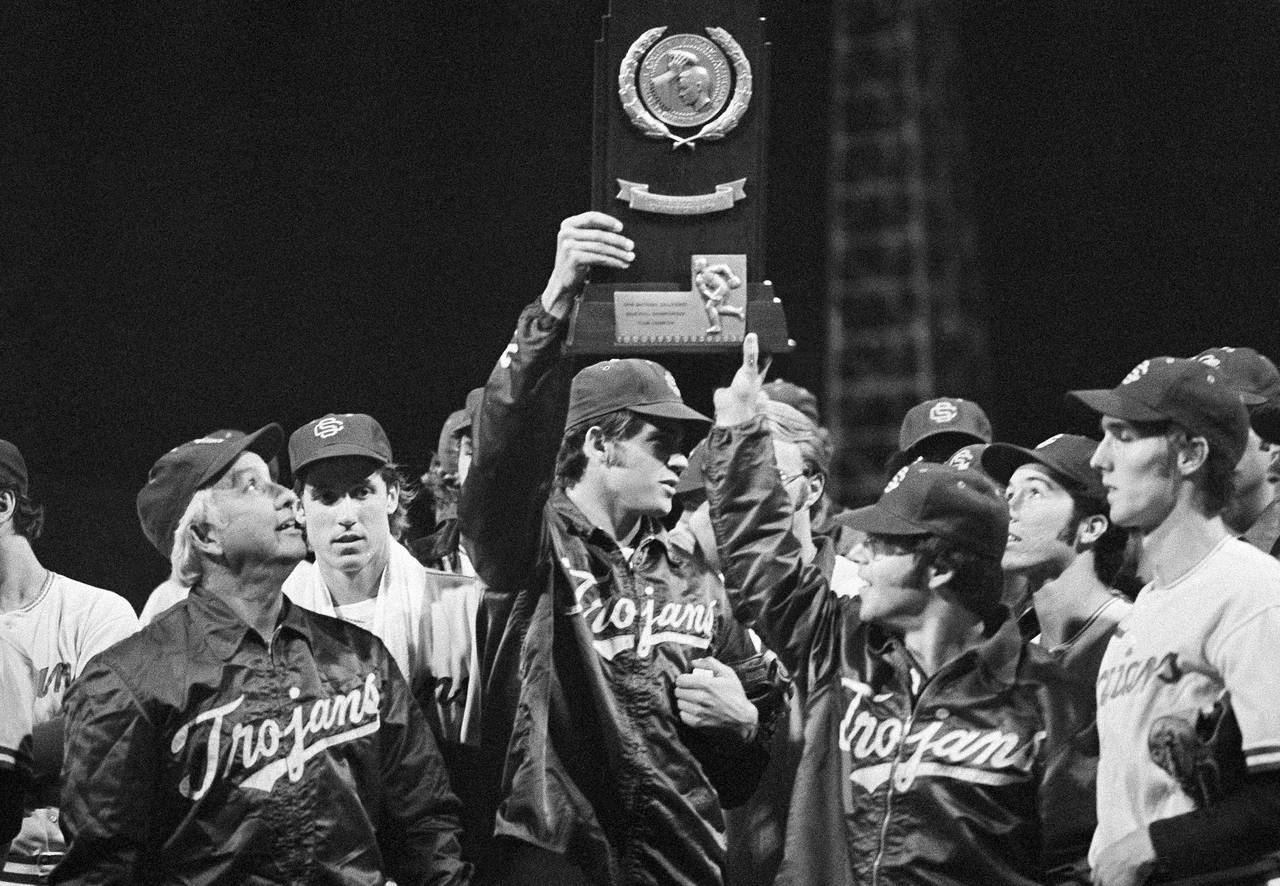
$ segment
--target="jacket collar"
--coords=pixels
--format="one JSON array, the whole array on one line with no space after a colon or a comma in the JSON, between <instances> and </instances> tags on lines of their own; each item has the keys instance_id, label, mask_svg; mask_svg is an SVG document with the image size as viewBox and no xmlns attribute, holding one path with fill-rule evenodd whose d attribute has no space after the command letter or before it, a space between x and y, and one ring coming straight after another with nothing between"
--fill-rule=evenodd
<instances>
[{"instance_id":1,"label":"jacket collar","mask_svg":"<svg viewBox=\"0 0 1280 886\"><path fill-rule=\"evenodd\" d=\"M193 587L188 599L188 612L198 632L203 635L208 645L221 660L228 661L238 651L248 635L252 634L256 636L257 632L239 617L224 599L208 591L201 584ZM300 636L310 644L311 640L311 629L301 608L292 603L287 596L283 596L282 605L277 624L280 634L288 631ZM264 643L269 642L271 638L261 638Z\"/></svg>"},{"instance_id":2,"label":"jacket collar","mask_svg":"<svg viewBox=\"0 0 1280 886\"><path fill-rule=\"evenodd\" d=\"M1011 617L1007 608L1002 605L997 607L984 626L984 638L977 646L965 652L963 656L975 655L980 671L989 679L1002 686L1012 686L1016 679L1018 667L1022 654L1023 640L1016 620ZM867 637L870 649L880 655L888 655L903 646L900 638L886 632L877 625L869 624Z\"/></svg>"},{"instance_id":3,"label":"jacket collar","mask_svg":"<svg viewBox=\"0 0 1280 886\"><path fill-rule=\"evenodd\" d=\"M596 546L618 549L618 542L587 519L562 489L557 488L550 497L549 502L556 514L560 516L571 533ZM642 517L640 530L636 536L637 550L652 542L659 543L670 554L670 543L665 530L660 522L650 517Z\"/></svg>"},{"instance_id":4,"label":"jacket collar","mask_svg":"<svg viewBox=\"0 0 1280 886\"><path fill-rule=\"evenodd\" d=\"M829 584L832 582L835 569L836 547L834 541L829 537L815 534L812 539L816 550L813 565L818 568Z\"/></svg>"}]
</instances>

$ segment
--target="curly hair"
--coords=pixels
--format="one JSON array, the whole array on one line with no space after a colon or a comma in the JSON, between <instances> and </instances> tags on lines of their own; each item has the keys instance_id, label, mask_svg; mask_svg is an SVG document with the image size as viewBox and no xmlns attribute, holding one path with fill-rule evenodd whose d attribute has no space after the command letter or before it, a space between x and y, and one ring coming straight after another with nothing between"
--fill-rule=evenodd
<instances>
[{"instance_id":1,"label":"curly hair","mask_svg":"<svg viewBox=\"0 0 1280 886\"><path fill-rule=\"evenodd\" d=\"M17 485L0 485L0 493L9 492L15 497L14 526L15 532L30 542L36 541L42 534L44 523L44 507L34 501L28 492L24 492Z\"/></svg>"}]
</instances>

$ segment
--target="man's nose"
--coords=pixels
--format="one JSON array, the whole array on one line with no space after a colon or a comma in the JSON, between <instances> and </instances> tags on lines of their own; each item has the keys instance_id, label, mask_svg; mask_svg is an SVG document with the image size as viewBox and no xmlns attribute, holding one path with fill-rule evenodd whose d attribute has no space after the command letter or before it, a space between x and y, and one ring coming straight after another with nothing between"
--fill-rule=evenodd
<instances>
[{"instance_id":1,"label":"man's nose","mask_svg":"<svg viewBox=\"0 0 1280 886\"><path fill-rule=\"evenodd\" d=\"M1104 452L1109 448L1109 440L1105 437L1099 444L1089 461L1090 467L1097 471L1101 471L1103 467Z\"/></svg>"},{"instance_id":2,"label":"man's nose","mask_svg":"<svg viewBox=\"0 0 1280 886\"><path fill-rule=\"evenodd\" d=\"M870 549L865 539L861 539L855 543L846 556L850 560L855 563L861 565L869 564L872 558Z\"/></svg>"},{"instance_id":3,"label":"man's nose","mask_svg":"<svg viewBox=\"0 0 1280 886\"><path fill-rule=\"evenodd\" d=\"M670 456L667 461L667 466L677 474L682 474L688 465L688 459L685 454L677 453Z\"/></svg>"},{"instance_id":4,"label":"man's nose","mask_svg":"<svg viewBox=\"0 0 1280 886\"><path fill-rule=\"evenodd\" d=\"M357 521L355 501L349 496L343 496L337 504L337 518L338 522L346 526L352 525Z\"/></svg>"},{"instance_id":5,"label":"man's nose","mask_svg":"<svg viewBox=\"0 0 1280 886\"><path fill-rule=\"evenodd\" d=\"M288 507L296 511L298 504L298 497L291 489L274 483L276 490L276 508Z\"/></svg>"}]
</instances>

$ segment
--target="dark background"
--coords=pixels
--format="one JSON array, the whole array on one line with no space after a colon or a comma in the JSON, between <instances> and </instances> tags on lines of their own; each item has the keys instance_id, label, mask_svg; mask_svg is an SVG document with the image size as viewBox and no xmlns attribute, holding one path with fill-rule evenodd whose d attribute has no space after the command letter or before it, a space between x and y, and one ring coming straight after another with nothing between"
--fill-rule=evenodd
<instances>
[{"instance_id":1,"label":"dark background","mask_svg":"<svg viewBox=\"0 0 1280 886\"><path fill-rule=\"evenodd\" d=\"M288 430L328 411L369 411L385 425L401 462L425 467L441 421L486 375L522 306L542 290L560 219L589 205L593 48L603 2L286 2L9 3L0 21L0 434L24 450L49 517L40 556L55 570L122 592L138 605L167 568L141 537L132 503L152 461L168 447L217 427L253 428L277 420ZM1000 437L1024 444L1089 419L1064 409L1064 388L1111 385L1142 357L1248 343L1274 354L1280 214L1279 12L1274 4L966 3L961 26L971 199L997 394L986 401ZM777 373L823 392L830 6L808 2L766 4L773 50L767 269L785 303L799 353L779 361ZM711 386L730 366L680 377L694 405L709 407Z\"/></svg>"}]
</instances>

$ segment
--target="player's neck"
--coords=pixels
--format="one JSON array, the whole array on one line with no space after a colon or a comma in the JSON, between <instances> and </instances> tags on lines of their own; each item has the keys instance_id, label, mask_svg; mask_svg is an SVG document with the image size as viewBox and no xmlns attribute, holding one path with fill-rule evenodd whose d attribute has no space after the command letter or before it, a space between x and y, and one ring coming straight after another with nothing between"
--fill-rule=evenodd
<instances>
[{"instance_id":1,"label":"player's neck","mask_svg":"<svg viewBox=\"0 0 1280 886\"><path fill-rule=\"evenodd\" d=\"M1185 500L1179 502L1164 521L1152 530L1143 534L1139 573L1159 586L1167 586L1175 582L1202 561L1229 533L1220 516L1208 517Z\"/></svg>"},{"instance_id":2,"label":"player's neck","mask_svg":"<svg viewBox=\"0 0 1280 886\"><path fill-rule=\"evenodd\" d=\"M980 618L960 605L939 599L936 605L913 626L903 632L903 641L915 661L927 676L931 676L948 663L983 641L983 624Z\"/></svg>"},{"instance_id":3,"label":"player's neck","mask_svg":"<svg viewBox=\"0 0 1280 886\"><path fill-rule=\"evenodd\" d=\"M358 569L352 572L344 572L318 559L316 564L325 586L336 605L347 605L374 598L378 595L389 560L388 555L371 559Z\"/></svg>"},{"instance_id":4,"label":"player's neck","mask_svg":"<svg viewBox=\"0 0 1280 886\"><path fill-rule=\"evenodd\" d=\"M201 583L207 592L220 596L245 624L255 629L264 640L270 640L281 610L283 598L282 586L285 578L293 567L289 564L261 564L251 568L231 570L216 561L206 560Z\"/></svg>"},{"instance_id":5,"label":"player's neck","mask_svg":"<svg viewBox=\"0 0 1280 886\"><path fill-rule=\"evenodd\" d=\"M1223 519L1230 531L1237 536L1245 534L1259 516L1272 502L1275 496L1275 487L1267 481L1263 481L1237 494L1223 512Z\"/></svg>"},{"instance_id":6,"label":"player's neck","mask_svg":"<svg viewBox=\"0 0 1280 886\"><path fill-rule=\"evenodd\" d=\"M1103 604L1114 597L1109 588L1098 579L1094 570L1094 555L1092 551L1085 551L1079 555L1055 578L1044 583L1033 592L1033 604L1041 630L1042 644L1049 648L1056 647L1075 635Z\"/></svg>"},{"instance_id":7,"label":"player's neck","mask_svg":"<svg viewBox=\"0 0 1280 886\"><path fill-rule=\"evenodd\" d=\"M49 570L42 566L32 550L29 541L24 537L16 535L0 536L0 612L7 612L22 608L35 601L42 591L49 575Z\"/></svg>"},{"instance_id":8,"label":"player's neck","mask_svg":"<svg viewBox=\"0 0 1280 886\"><path fill-rule=\"evenodd\" d=\"M585 479L566 490L566 495L590 522L618 542L626 540L635 530L641 516L632 511L621 508L614 499L601 493L593 483Z\"/></svg>"}]
</instances>

